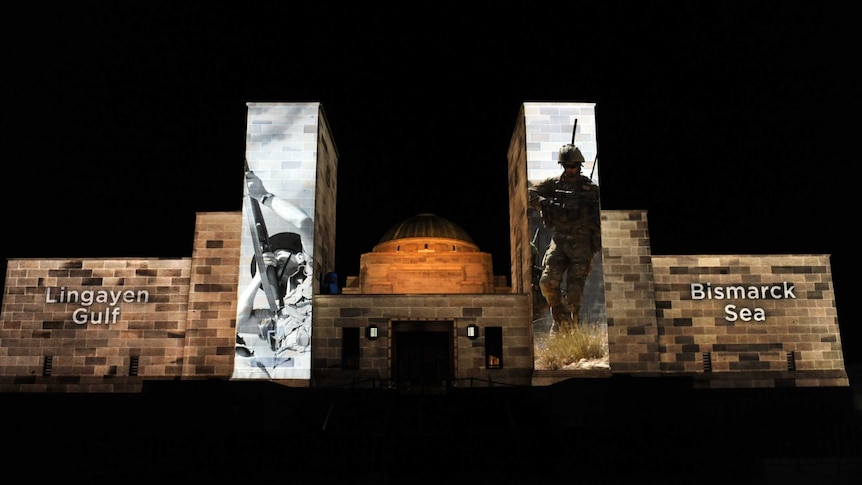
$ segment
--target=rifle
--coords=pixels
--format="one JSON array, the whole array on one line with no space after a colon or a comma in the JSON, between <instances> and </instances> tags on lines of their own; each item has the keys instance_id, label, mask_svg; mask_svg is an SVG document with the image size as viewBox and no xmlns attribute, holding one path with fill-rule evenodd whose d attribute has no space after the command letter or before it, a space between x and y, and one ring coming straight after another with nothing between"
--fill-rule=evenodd
<instances>
[{"instance_id":1,"label":"rifle","mask_svg":"<svg viewBox=\"0 0 862 485\"><path fill-rule=\"evenodd\" d=\"M278 280L277 267L273 265L267 265L264 261L262 255L267 252L271 252L268 233L259 202L250 195L246 189L246 199L245 203L255 255L255 261L258 271L261 275L262 286L271 310L276 316L283 303L278 294ZM244 166L247 187L247 175L251 172L246 158Z\"/></svg>"},{"instance_id":2,"label":"rifle","mask_svg":"<svg viewBox=\"0 0 862 485\"><path fill-rule=\"evenodd\" d=\"M574 145L577 125L578 120L579 119L575 118L572 134L571 144ZM596 154L592 168L589 177L592 180L595 170L596 167L598 163L598 154Z\"/></svg>"}]
</instances>

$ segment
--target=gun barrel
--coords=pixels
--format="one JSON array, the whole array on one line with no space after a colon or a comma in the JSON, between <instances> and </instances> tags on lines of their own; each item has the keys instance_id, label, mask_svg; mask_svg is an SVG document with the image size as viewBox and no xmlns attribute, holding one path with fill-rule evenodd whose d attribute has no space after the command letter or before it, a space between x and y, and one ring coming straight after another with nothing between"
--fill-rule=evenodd
<instances>
[{"instance_id":1,"label":"gun barrel","mask_svg":"<svg viewBox=\"0 0 862 485\"><path fill-rule=\"evenodd\" d=\"M261 276L262 286L271 310L276 314L281 306L278 294L278 280L277 269L273 266L264 264L262 254L271 251L268 232L259 202L247 193L245 204L248 211L249 226L255 254L255 260L257 269ZM246 174L251 173L246 159L245 165Z\"/></svg>"},{"instance_id":2,"label":"gun barrel","mask_svg":"<svg viewBox=\"0 0 862 485\"><path fill-rule=\"evenodd\" d=\"M578 119L576 117L574 123L574 124L572 132L571 144L574 145L575 143L575 138L577 123Z\"/></svg>"}]
</instances>

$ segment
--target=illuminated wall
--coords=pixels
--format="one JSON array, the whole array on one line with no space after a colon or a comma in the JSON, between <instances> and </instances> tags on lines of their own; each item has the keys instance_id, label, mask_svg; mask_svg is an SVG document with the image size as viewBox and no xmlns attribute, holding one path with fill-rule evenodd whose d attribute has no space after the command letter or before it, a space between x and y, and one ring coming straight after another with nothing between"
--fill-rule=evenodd
<instances>
[{"instance_id":1,"label":"illuminated wall","mask_svg":"<svg viewBox=\"0 0 862 485\"><path fill-rule=\"evenodd\" d=\"M186 258L104 259L9 259L7 268L0 337L0 389L16 390L23 386L30 391L99 392L139 392L141 379L177 375L181 372L186 345L185 330L189 296L190 259Z\"/></svg>"},{"instance_id":2,"label":"illuminated wall","mask_svg":"<svg viewBox=\"0 0 862 485\"><path fill-rule=\"evenodd\" d=\"M245 198L242 211L197 214L192 258L78 259L8 259L0 322L0 392L140 392L145 381L211 379L275 379L292 386L318 385L354 383L357 378L391 379L394 338L422 327L437 332L444 327L451 336L451 376L457 380L485 379L497 383L543 386L571 378L624 375L688 377L701 388L847 386L828 255L728 255L652 256L646 210L601 211L601 258L594 261L582 313L606 332L606 357L585 368L580 362L551 369L541 359L542 343L549 338L533 287L535 252L544 247L538 215L528 207L529 184L560 172L555 151L571 141L574 119L578 119L574 140L585 156L584 172L596 179L594 105L579 103L524 103L509 148L512 294L410 295L318 294L320 277L334 268L337 152L319 103L249 104L247 159L251 174L241 192L244 198L255 183L261 223L270 235L294 233L276 243L306 258L286 275L284 316L304 324L302 336L272 332L290 347L280 354L265 326L240 321L242 295L248 289L254 309L266 308L270 302L254 279L256 224ZM280 200L313 222L278 216L275 207ZM345 330L356 335L354 354L345 356ZM498 362L489 358L489 335L503 358ZM377 338L361 337L357 330L377 329ZM315 324L311 322L311 301L315 307Z\"/></svg>"},{"instance_id":3,"label":"illuminated wall","mask_svg":"<svg viewBox=\"0 0 862 485\"><path fill-rule=\"evenodd\" d=\"M312 298L316 291L318 275L323 271L331 271L334 260L334 221L337 154L319 103L248 103L246 165L243 207L243 228L237 301L237 342L233 378L292 379L309 379L311 366ZM267 252L278 256L278 261L265 261ZM318 244L317 237L324 238L325 245ZM318 217L324 219L324 224L318 224Z\"/></svg>"},{"instance_id":4,"label":"illuminated wall","mask_svg":"<svg viewBox=\"0 0 862 485\"><path fill-rule=\"evenodd\" d=\"M608 377L612 375L689 376L696 388L849 386L843 359L828 255L651 256L646 211L602 211L604 266L607 302L610 370L534 370L528 295L455 295L451 298L385 295L316 295L315 361L312 365L316 383L350 383L359 378L385 379L389 376L391 335L405 322L450 320L456 346L455 377L489 379L497 382L543 386L576 376ZM247 261L240 265L241 212L197 214L193 258L142 259L9 259L0 318L0 392L140 392L145 381L188 379L230 379L234 371L237 279L240 271L248 271ZM349 327L364 329L370 325L379 326L379 339L360 338L359 370L343 370L341 331ZM504 367L489 369L484 359L483 332L488 327L503 328ZM711 289L742 285L768 288L765 297L707 298L707 283ZM309 386L309 379L285 379L280 382L293 386ZM468 339L467 326L478 324L481 338ZM77 324L75 315L86 315L90 322ZM112 323L113 306L118 308L116 323Z\"/></svg>"},{"instance_id":5,"label":"illuminated wall","mask_svg":"<svg viewBox=\"0 0 862 485\"><path fill-rule=\"evenodd\" d=\"M510 213L513 291L532 294L533 324L537 369L577 369L607 367L607 320L601 248L600 213L598 186L597 146L594 103L523 103L509 148ZM579 332L592 340L599 340L604 350L600 356L595 353L562 355L552 349L556 345L565 345L560 339L571 332ZM580 174L585 179L562 180L564 168L559 162L559 154L565 145L575 145L584 159ZM557 273L563 303L550 303L541 288L541 279ZM552 306L567 306L574 310L570 327L559 328L563 320L553 316ZM539 191L549 204L542 209L531 202ZM569 276L580 271L588 275L585 282L576 284ZM572 297L582 284L583 288L579 308ZM587 191L594 191L595 206L587 207ZM588 226L595 226L594 238L584 237ZM566 267L553 261L562 259L569 259Z\"/></svg>"},{"instance_id":6,"label":"illuminated wall","mask_svg":"<svg viewBox=\"0 0 862 485\"><path fill-rule=\"evenodd\" d=\"M610 362L614 373L655 376L690 376L696 388L743 388L849 386L844 363L828 255L712 255L658 256L650 254L649 228L646 211L602 211L604 266L607 303Z\"/></svg>"},{"instance_id":7,"label":"illuminated wall","mask_svg":"<svg viewBox=\"0 0 862 485\"><path fill-rule=\"evenodd\" d=\"M509 292L505 285L505 275L497 278L493 275L492 254L482 252L463 229L452 222L430 213L421 213L406 219L388 231L371 251L360 255L360 275L348 276L346 286L341 290L341 294L455 294ZM498 280L503 283L498 290L497 284Z\"/></svg>"},{"instance_id":8,"label":"illuminated wall","mask_svg":"<svg viewBox=\"0 0 862 485\"><path fill-rule=\"evenodd\" d=\"M665 330L657 335L662 351L660 367L663 371L709 373L713 377L710 387L719 387L728 373L749 374L753 380L761 379L764 386L847 385L828 255L698 255L694 256L654 256L653 263L659 326ZM768 371L778 375L757 375L762 371Z\"/></svg>"},{"instance_id":9,"label":"illuminated wall","mask_svg":"<svg viewBox=\"0 0 862 485\"><path fill-rule=\"evenodd\" d=\"M391 379L399 385L395 369L399 360L397 339L400 329L424 327L449 334L451 354L446 357L450 366L449 377L457 386L466 387L491 382L510 385L530 385L533 372L528 296L515 294L388 295L347 295L319 295L315 300L316 321L314 363L313 369L315 386L370 386L372 381L385 386ZM502 332L502 366L493 366L488 360L489 329ZM348 365L344 337L348 329L358 330L355 367ZM366 330L374 325L378 332L376 339L367 338ZM470 325L478 327L475 339L468 335Z\"/></svg>"}]
</instances>

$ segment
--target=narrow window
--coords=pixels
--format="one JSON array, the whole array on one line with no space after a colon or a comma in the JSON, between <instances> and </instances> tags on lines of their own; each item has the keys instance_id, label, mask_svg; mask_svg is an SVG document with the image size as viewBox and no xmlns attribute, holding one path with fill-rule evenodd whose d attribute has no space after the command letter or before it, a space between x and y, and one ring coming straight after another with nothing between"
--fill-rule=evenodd
<instances>
[{"instance_id":1,"label":"narrow window","mask_svg":"<svg viewBox=\"0 0 862 485\"><path fill-rule=\"evenodd\" d=\"M129 371L129 376L136 376L138 375L139 365L139 356L131 356L130 358Z\"/></svg>"},{"instance_id":2,"label":"narrow window","mask_svg":"<svg viewBox=\"0 0 862 485\"><path fill-rule=\"evenodd\" d=\"M503 368L503 340L502 327L485 327L485 356L486 368L491 369Z\"/></svg>"},{"instance_id":3,"label":"narrow window","mask_svg":"<svg viewBox=\"0 0 862 485\"><path fill-rule=\"evenodd\" d=\"M359 370L360 345L360 333L358 327L347 327L342 329L342 369L347 370Z\"/></svg>"},{"instance_id":4,"label":"narrow window","mask_svg":"<svg viewBox=\"0 0 862 485\"><path fill-rule=\"evenodd\" d=\"M53 368L53 356L49 355L44 356L42 372L42 376L51 376Z\"/></svg>"},{"instance_id":5,"label":"narrow window","mask_svg":"<svg viewBox=\"0 0 862 485\"><path fill-rule=\"evenodd\" d=\"M795 360L796 360L794 352L788 352L786 353L787 365L787 370L790 371L795 371L796 369L796 365Z\"/></svg>"}]
</instances>

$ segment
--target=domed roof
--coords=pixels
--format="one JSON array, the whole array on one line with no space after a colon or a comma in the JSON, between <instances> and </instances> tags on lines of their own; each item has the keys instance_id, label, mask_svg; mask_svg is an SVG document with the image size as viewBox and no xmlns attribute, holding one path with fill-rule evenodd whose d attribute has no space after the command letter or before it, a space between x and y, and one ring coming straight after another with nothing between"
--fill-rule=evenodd
<instances>
[{"instance_id":1,"label":"domed roof","mask_svg":"<svg viewBox=\"0 0 862 485\"><path fill-rule=\"evenodd\" d=\"M448 220L430 213L421 213L405 220L388 230L382 237L378 243L400 239L422 237L448 238L463 241L474 244L471 238L462 228Z\"/></svg>"}]
</instances>

